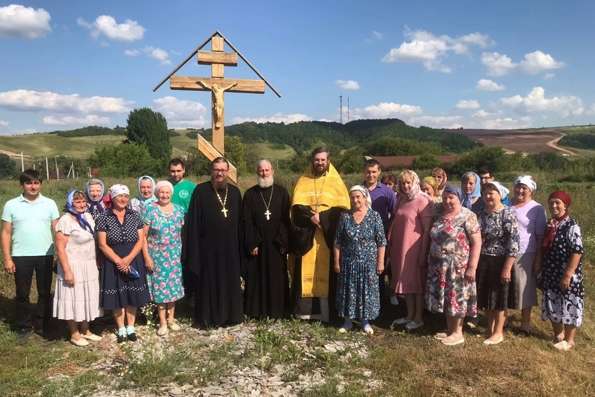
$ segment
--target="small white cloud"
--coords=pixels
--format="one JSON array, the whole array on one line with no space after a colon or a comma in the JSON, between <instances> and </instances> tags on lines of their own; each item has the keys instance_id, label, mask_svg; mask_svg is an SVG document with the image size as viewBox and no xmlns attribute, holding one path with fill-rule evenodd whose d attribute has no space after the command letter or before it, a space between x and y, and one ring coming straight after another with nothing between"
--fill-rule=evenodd
<instances>
[{"instance_id":1,"label":"small white cloud","mask_svg":"<svg viewBox=\"0 0 595 397\"><path fill-rule=\"evenodd\" d=\"M376 104L361 108L355 108L353 111L353 118L357 119L366 118L364 119L393 118L404 118L423 113L422 112L422 108L418 106L391 102L383 102Z\"/></svg>"},{"instance_id":2,"label":"small white cloud","mask_svg":"<svg viewBox=\"0 0 595 397\"><path fill-rule=\"evenodd\" d=\"M468 110L479 109L480 107L480 103L476 100L461 100L457 102L456 107L456 108L461 109Z\"/></svg>"},{"instance_id":3,"label":"small white cloud","mask_svg":"<svg viewBox=\"0 0 595 397\"><path fill-rule=\"evenodd\" d=\"M372 37L377 40L382 40L384 36L384 34L380 32L374 30L373 32L372 30Z\"/></svg>"},{"instance_id":4,"label":"small white cloud","mask_svg":"<svg viewBox=\"0 0 595 397\"><path fill-rule=\"evenodd\" d=\"M136 49L126 49L124 52L124 53L126 56L135 57L141 55L141 51Z\"/></svg>"},{"instance_id":5,"label":"small white cloud","mask_svg":"<svg viewBox=\"0 0 595 397\"><path fill-rule=\"evenodd\" d=\"M531 53L525 54L524 59L521 61L520 66L522 70L529 74L537 74L545 71L549 71L553 70L558 69L564 66L563 62L556 61L551 55L538 50Z\"/></svg>"},{"instance_id":6,"label":"small white cloud","mask_svg":"<svg viewBox=\"0 0 595 397\"><path fill-rule=\"evenodd\" d=\"M36 9L15 4L12 4L4 7L0 7L0 37L17 37L31 39L41 38L51 31L50 21L52 16L43 8Z\"/></svg>"},{"instance_id":7,"label":"small white cloud","mask_svg":"<svg viewBox=\"0 0 595 397\"><path fill-rule=\"evenodd\" d=\"M171 96L167 96L153 100L153 109L163 114L167 121L169 127L184 128L202 128L206 126L205 115L206 117L207 110L205 106L198 101L181 100Z\"/></svg>"},{"instance_id":8,"label":"small white cloud","mask_svg":"<svg viewBox=\"0 0 595 397\"><path fill-rule=\"evenodd\" d=\"M505 90L505 86L498 83L492 80L488 79L481 79L476 83L476 88L481 91L489 91L493 92L497 91L501 91Z\"/></svg>"},{"instance_id":9,"label":"small white cloud","mask_svg":"<svg viewBox=\"0 0 595 397\"><path fill-rule=\"evenodd\" d=\"M92 125L108 125L111 121L109 117L91 114L83 116L75 116L51 115L42 117L42 122L47 125L71 126Z\"/></svg>"},{"instance_id":10,"label":"small white cloud","mask_svg":"<svg viewBox=\"0 0 595 397\"><path fill-rule=\"evenodd\" d=\"M133 103L122 98L97 96L89 97L82 97L77 94L62 94L46 91L39 91L19 89L19 90L0 92L0 106L8 109L22 111L44 111L67 112L92 113L124 113L129 111Z\"/></svg>"},{"instance_id":11,"label":"small white cloud","mask_svg":"<svg viewBox=\"0 0 595 397\"><path fill-rule=\"evenodd\" d=\"M472 46L484 48L491 44L492 40L486 35L477 32L453 38L446 35L437 36L430 32L420 30L416 31L408 31L405 33L407 40L401 43L399 47L390 49L388 53L381 60L386 63L403 62L417 62L422 63L427 70L448 73L452 71L451 68L443 64L444 59L449 53L460 54L467 54Z\"/></svg>"},{"instance_id":12,"label":"small white cloud","mask_svg":"<svg viewBox=\"0 0 595 397\"><path fill-rule=\"evenodd\" d=\"M427 115L412 117L409 121L410 124L416 126L425 126L435 128L455 129L463 127L462 121L464 117L456 115L437 116Z\"/></svg>"},{"instance_id":13,"label":"small white cloud","mask_svg":"<svg viewBox=\"0 0 595 397\"><path fill-rule=\"evenodd\" d=\"M250 117L237 117L233 118L232 123L237 124L245 122L268 123L268 122L275 123L280 123L289 124L304 121L311 121L312 117L304 114L298 113L285 114L281 113L276 113L270 116Z\"/></svg>"},{"instance_id":14,"label":"small white cloud","mask_svg":"<svg viewBox=\"0 0 595 397\"><path fill-rule=\"evenodd\" d=\"M519 119L508 117L503 117L499 118L492 118L481 120L478 122L472 123L467 127L471 128L492 129L514 129L527 128L531 126L531 122L530 118L526 117Z\"/></svg>"},{"instance_id":15,"label":"small white cloud","mask_svg":"<svg viewBox=\"0 0 595 397\"><path fill-rule=\"evenodd\" d=\"M544 80L549 80L554 78L555 77L555 73L546 73L543 77Z\"/></svg>"},{"instance_id":16,"label":"small white cloud","mask_svg":"<svg viewBox=\"0 0 595 397\"><path fill-rule=\"evenodd\" d=\"M97 17L95 21L91 23L81 18L77 18L78 25L90 30L92 37L97 38L102 36L110 40L117 41L130 42L142 39L144 35L145 28L133 20L127 19L122 23L118 24L114 17L107 15L102 15Z\"/></svg>"},{"instance_id":17,"label":"small white cloud","mask_svg":"<svg viewBox=\"0 0 595 397\"><path fill-rule=\"evenodd\" d=\"M583 114L585 110L581 99L575 96L566 96L545 98L545 90L541 87L534 87L528 95L524 97L518 95L503 98L499 101L504 105L517 111L531 113L543 112L546 113L555 113L563 117L572 116L577 116Z\"/></svg>"},{"instance_id":18,"label":"small white cloud","mask_svg":"<svg viewBox=\"0 0 595 397\"><path fill-rule=\"evenodd\" d=\"M0 121L0 127L6 127L10 124L7 121L1 120Z\"/></svg>"},{"instance_id":19,"label":"small white cloud","mask_svg":"<svg viewBox=\"0 0 595 397\"><path fill-rule=\"evenodd\" d=\"M171 64L171 61L169 60L169 56L168 52L160 48L151 47L149 46L150 47L145 47L144 52L151 58L155 59L159 61L163 64Z\"/></svg>"},{"instance_id":20,"label":"small white cloud","mask_svg":"<svg viewBox=\"0 0 595 397\"><path fill-rule=\"evenodd\" d=\"M481 119L494 116L495 114L496 113L491 113L486 111L482 109L480 109L471 116L476 119Z\"/></svg>"},{"instance_id":21,"label":"small white cloud","mask_svg":"<svg viewBox=\"0 0 595 397\"><path fill-rule=\"evenodd\" d=\"M345 90L351 91L355 91L360 89L360 86L358 82L353 80L336 80L336 84L340 89Z\"/></svg>"},{"instance_id":22,"label":"small white cloud","mask_svg":"<svg viewBox=\"0 0 595 397\"><path fill-rule=\"evenodd\" d=\"M513 62L511 58L506 55L495 52L487 53L489 52L484 52L481 56L481 61L487 68L487 74L491 76L502 76L507 74L516 68L518 65Z\"/></svg>"}]
</instances>

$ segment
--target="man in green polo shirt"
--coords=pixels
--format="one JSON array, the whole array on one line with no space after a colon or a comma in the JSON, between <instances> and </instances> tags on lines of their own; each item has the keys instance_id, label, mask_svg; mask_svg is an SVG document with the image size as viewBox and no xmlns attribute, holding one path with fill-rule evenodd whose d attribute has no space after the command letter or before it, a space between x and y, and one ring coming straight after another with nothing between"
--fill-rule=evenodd
<instances>
[{"instance_id":1,"label":"man in green polo shirt","mask_svg":"<svg viewBox=\"0 0 595 397\"><path fill-rule=\"evenodd\" d=\"M188 210L189 205L195 186L196 186L192 181L184 179L185 173L185 165L182 159L178 158L175 158L169 161L169 167L170 181L174 187L173 195L171 201L175 204L182 206L185 214Z\"/></svg>"},{"instance_id":2,"label":"man in green polo shirt","mask_svg":"<svg viewBox=\"0 0 595 397\"><path fill-rule=\"evenodd\" d=\"M33 275L35 271L38 295L37 310L37 318L41 317L43 334L47 334L50 317L50 295L52 279L52 271L54 251L53 234L54 227L59 217L59 212L55 202L40 193L42 181L38 171L30 169L25 171L20 175L21 195L6 202L2 214L2 229L0 233L0 240L3 253L5 271L15 276L17 324L21 331L29 331L33 326L29 309L29 297Z\"/></svg>"}]
</instances>

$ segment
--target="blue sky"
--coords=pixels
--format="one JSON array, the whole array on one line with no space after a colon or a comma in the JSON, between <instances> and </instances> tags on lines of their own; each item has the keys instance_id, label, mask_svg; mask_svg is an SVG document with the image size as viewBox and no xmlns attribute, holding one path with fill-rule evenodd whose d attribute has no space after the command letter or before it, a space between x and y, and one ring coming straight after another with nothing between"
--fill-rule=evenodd
<instances>
[{"instance_id":1,"label":"blue sky","mask_svg":"<svg viewBox=\"0 0 595 397\"><path fill-rule=\"evenodd\" d=\"M157 1L37 1L16 3L0 1L0 72L0 134L74 128L89 124L124 125L129 110L146 105L165 114L171 127L210 127L210 94L203 92L170 91L167 83L154 93L151 89L200 43L219 29L263 74L283 96L278 99L269 89L264 95L226 94L226 125L248 120L262 121L339 120L338 96L350 97L351 118L400 118L411 124L439 127L510 128L583 124L595 121L595 52L591 49L595 38L595 1L435 1L413 2L381 1ZM199 66L193 58L178 74L184 76L209 76L209 66ZM227 77L257 78L244 64L236 68L226 67Z\"/></svg>"}]
</instances>

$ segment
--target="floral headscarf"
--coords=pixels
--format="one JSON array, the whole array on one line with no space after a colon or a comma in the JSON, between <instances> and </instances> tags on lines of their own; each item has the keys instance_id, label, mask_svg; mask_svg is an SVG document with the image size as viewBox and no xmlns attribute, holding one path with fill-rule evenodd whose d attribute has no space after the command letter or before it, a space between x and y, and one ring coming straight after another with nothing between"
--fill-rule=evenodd
<instances>
[{"instance_id":1,"label":"floral headscarf","mask_svg":"<svg viewBox=\"0 0 595 397\"><path fill-rule=\"evenodd\" d=\"M403 196L407 197L408 200L412 200L419 194L421 190L420 185L420 180L417 174L412 170L403 170L399 175L397 185L399 194ZM408 177L412 179L412 187L410 193L404 193L402 190L402 180L404 177Z\"/></svg>"}]
</instances>

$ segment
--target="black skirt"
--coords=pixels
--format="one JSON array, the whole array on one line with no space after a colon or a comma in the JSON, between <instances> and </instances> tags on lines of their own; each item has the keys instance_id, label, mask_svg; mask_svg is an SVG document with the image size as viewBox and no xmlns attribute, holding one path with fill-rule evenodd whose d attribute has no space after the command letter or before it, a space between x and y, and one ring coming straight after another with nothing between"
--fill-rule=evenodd
<instances>
[{"instance_id":1,"label":"black skirt","mask_svg":"<svg viewBox=\"0 0 595 397\"><path fill-rule=\"evenodd\" d=\"M476 274L478 309L483 310L498 310L515 309L517 300L515 294L515 289L511 282L505 283L501 282L501 273L507 257L503 256L495 256L481 255L479 261ZM511 271L511 280L514 279L514 267Z\"/></svg>"},{"instance_id":2,"label":"black skirt","mask_svg":"<svg viewBox=\"0 0 595 397\"><path fill-rule=\"evenodd\" d=\"M114 263L104 257L101 270L101 291L100 304L102 308L110 310L123 308L127 306L136 307L141 307L150 301L150 296L147 284L145 263L140 253L134 259L131 264L138 272L140 277L135 279L131 278L125 273L119 271ZM118 256L123 257L130 253L136 243L122 243L110 247Z\"/></svg>"}]
</instances>

